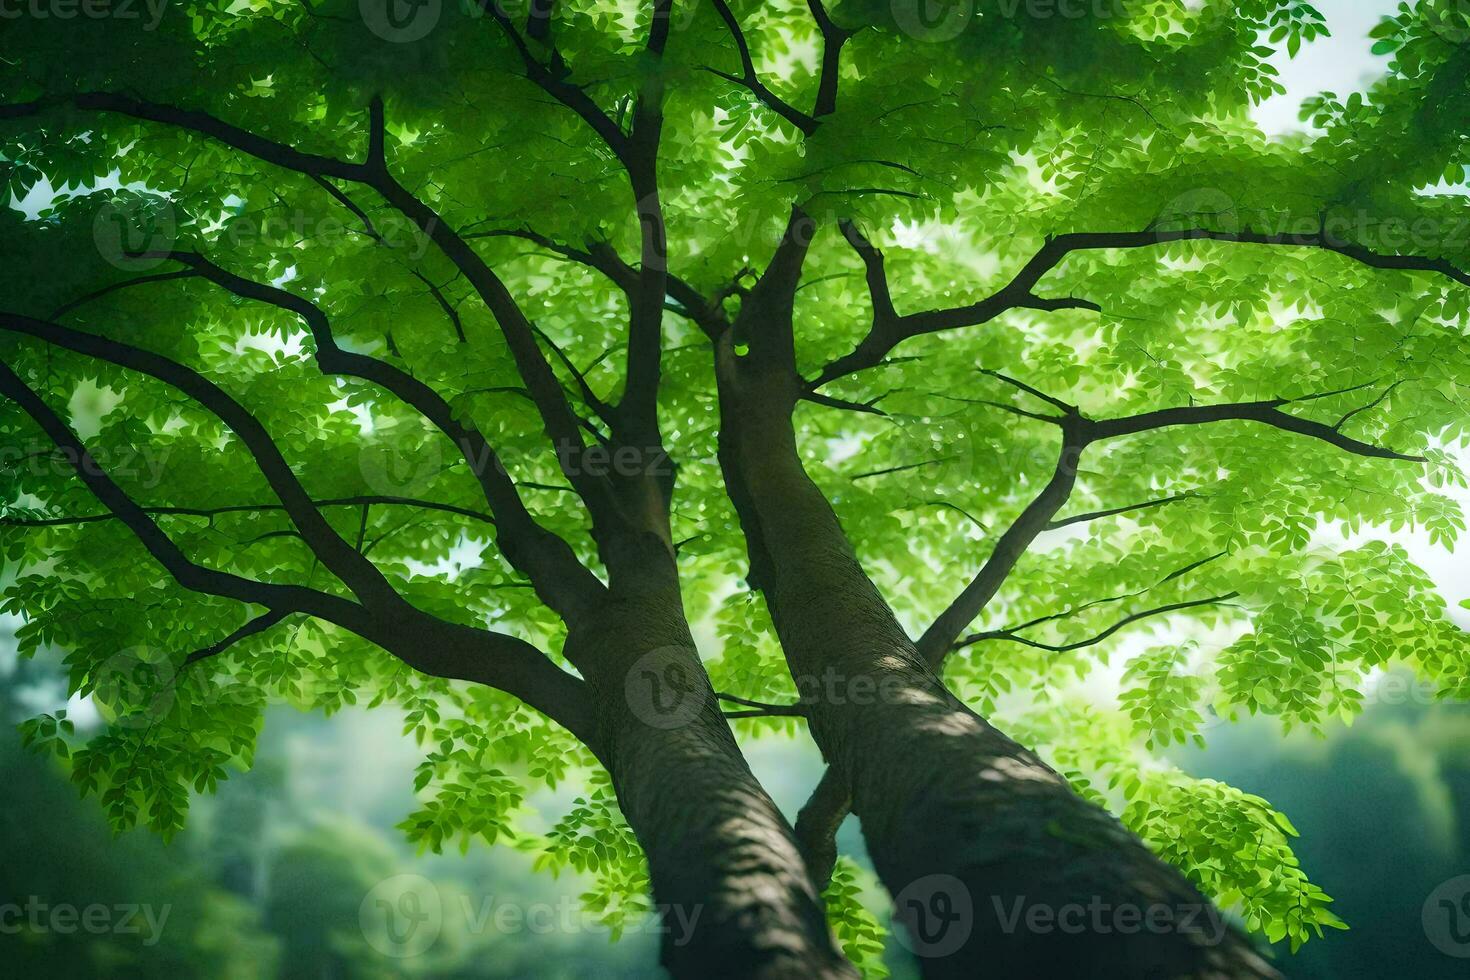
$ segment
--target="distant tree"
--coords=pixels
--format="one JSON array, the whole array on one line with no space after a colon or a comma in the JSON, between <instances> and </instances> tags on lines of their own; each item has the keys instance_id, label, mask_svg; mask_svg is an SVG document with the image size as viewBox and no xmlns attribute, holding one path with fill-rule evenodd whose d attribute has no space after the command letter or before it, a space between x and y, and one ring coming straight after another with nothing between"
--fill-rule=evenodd
<instances>
[{"instance_id":1,"label":"distant tree","mask_svg":"<svg viewBox=\"0 0 1470 980\"><path fill-rule=\"evenodd\" d=\"M1146 749L1196 736L1211 712L1270 712L1297 726L1353 714L1366 671L1402 659L1452 693L1470 694L1467 647L1426 576L1382 532L1412 525L1448 546L1465 524L1443 486L1464 481L1444 450L1467 436L1469 265L1464 209L1470 25L1450 0L1406 5L1374 33L1388 70L1366 95L1308 101L1314 136L1268 141L1248 111L1279 88L1270 58L1326 32L1319 12L1294 0L1093 3L549 3L259 2L14 20L0 125L8 187L35 206L4 215L5 557L24 645L69 649L73 686L115 715L111 729L70 752L73 776L118 822L178 828L188 799L248 760L264 702L398 704L428 750L407 832L423 842L508 839L526 791L594 761L606 771L539 846L543 862L597 872L595 907L615 923L653 901L700 917L689 942L668 931L662 961L677 976L842 976L872 965L882 929L855 906L852 868L834 870L836 826L850 809L927 976L1248 976L1273 972L1202 896L1239 912L1248 928L1295 944L1337 921L1291 855L1291 824L1264 801L1156 764ZM792 828L749 770L726 717L806 729L831 767ZM1063 684L1104 664L1111 636L1162 619L1214 628L1131 659L1116 706L1088 706ZM1117 910L1164 915L1163 928L1114 928ZM26 730L43 747L69 743L55 717ZM1041 710L1016 711L1007 693L1028 692ZM700 656L690 624L717 631Z\"/></svg>"},{"instance_id":2,"label":"distant tree","mask_svg":"<svg viewBox=\"0 0 1470 980\"><path fill-rule=\"evenodd\" d=\"M93 977L118 980L206 975L227 980L246 980L272 974L279 952L275 939L262 928L255 908L211 882L208 869L146 835L113 836L94 803L79 800L52 759L25 754L13 740L0 747L0 777L6 788L6 809L0 821L0 938L8 973L38 977Z\"/></svg>"}]
</instances>

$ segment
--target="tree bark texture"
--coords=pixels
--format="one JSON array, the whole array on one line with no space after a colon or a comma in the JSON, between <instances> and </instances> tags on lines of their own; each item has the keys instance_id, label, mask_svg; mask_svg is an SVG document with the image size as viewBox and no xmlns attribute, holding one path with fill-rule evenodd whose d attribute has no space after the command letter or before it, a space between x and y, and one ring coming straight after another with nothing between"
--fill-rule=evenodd
<instances>
[{"instance_id":1,"label":"tree bark texture","mask_svg":"<svg viewBox=\"0 0 1470 980\"><path fill-rule=\"evenodd\" d=\"M751 772L718 706L679 605L677 591L653 589L649 594L610 601L590 622L568 635L568 654L574 661L598 665L590 678L596 703L594 749L610 772L620 806L647 856L655 901L664 915L662 963L676 977L836 978L857 976L833 943L820 896L801 859L791 827Z\"/></svg>"},{"instance_id":2,"label":"tree bark texture","mask_svg":"<svg viewBox=\"0 0 1470 980\"><path fill-rule=\"evenodd\" d=\"M927 977L1254 977L1275 975L1203 895L1105 811L1074 794L1064 778L965 706L924 661L861 566L829 503L801 466L790 417L795 395L785 377L748 362L727 362L724 374L724 458L746 532L758 535L751 557L794 677L805 699L812 736L847 789L871 856Z\"/></svg>"}]
</instances>

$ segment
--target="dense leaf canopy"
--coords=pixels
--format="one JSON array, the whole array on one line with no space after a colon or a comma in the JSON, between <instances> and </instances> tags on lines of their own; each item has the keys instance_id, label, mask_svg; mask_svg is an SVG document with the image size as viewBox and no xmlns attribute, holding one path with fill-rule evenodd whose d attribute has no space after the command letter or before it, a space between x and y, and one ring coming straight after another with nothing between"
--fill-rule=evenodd
<instances>
[{"instance_id":1,"label":"dense leaf canopy","mask_svg":"<svg viewBox=\"0 0 1470 980\"><path fill-rule=\"evenodd\" d=\"M1326 30L1311 6L1272 0L1113 0L1043 17L1025 3L956 4L934 20L923 3L675 3L662 58L646 48L652 3L557 3L553 48L526 34L523 11L425 4L406 37L364 4L249 1L12 24L0 116L0 171L18 204L0 214L6 321L3 361L76 430L95 460L197 564L256 580L351 596L290 519L239 431L177 384L17 324L45 321L147 350L198 372L256 417L328 522L414 605L451 622L492 627L557 654L562 623L500 551L482 490L458 451L424 416L368 379L324 371L323 346L382 359L428 385L492 444L531 513L597 567L589 516L559 462L500 320L432 234L437 222L469 244L515 298L592 446L629 377L629 281L639 276L641 227L623 158L639 92L664 87L657 184L669 244L659 423L677 478L671 513L686 604L716 690L762 705L797 699L764 605L747 586L748 553L716 459L718 411L707 323L739 305L799 206L816 228L796 305L797 360L811 387L795 418L802 454L897 615L917 638L984 568L995 600L960 609L945 676L972 705L1033 745L1252 928L1295 942L1336 919L1290 855L1291 824L1264 801L1162 764L1153 750L1200 736L1218 717L1261 712L1310 728L1353 717L1371 671L1405 661L1452 696L1470 696L1470 644L1392 533L1412 527L1450 548L1465 520L1446 488L1465 484L1449 453L1469 437L1470 220L1465 217L1470 30L1453 2L1405 6L1374 33L1385 74L1365 94L1309 100L1306 135L1268 140L1249 110L1279 89L1274 65ZM65 650L75 691L93 696L115 724L85 745L50 715L28 725L27 737L62 754L119 825L180 826L189 798L248 761L264 704L396 704L427 751L407 832L426 843L514 840L553 866L596 871L609 918L637 910L647 877L604 777L570 734L506 693L420 674L349 631L294 613L206 658L250 613L238 600L197 594L164 573L20 406L2 402L5 608L24 615L23 650ZM861 877L845 863L828 895L849 955L870 957L882 930L856 905ZM522 806L530 790L570 778L589 780L583 802L541 834ZM357 163L380 151L396 181L434 211L430 231L358 178ZM1108 654L1167 622L1169 631L1124 664ZM753 717L741 732L802 731L799 718ZM823 71L824 29L845 40L835 74ZM648 462L634 456L583 457L582 472ZM1006 529L1029 527L1016 557L1003 556Z\"/></svg>"}]
</instances>

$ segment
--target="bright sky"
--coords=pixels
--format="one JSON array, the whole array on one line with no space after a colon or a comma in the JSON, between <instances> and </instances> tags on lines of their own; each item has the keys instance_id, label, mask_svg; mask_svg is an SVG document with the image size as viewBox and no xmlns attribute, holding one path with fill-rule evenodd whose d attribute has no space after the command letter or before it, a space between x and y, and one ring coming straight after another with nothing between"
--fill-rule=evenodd
<instances>
[{"instance_id":1,"label":"bright sky","mask_svg":"<svg viewBox=\"0 0 1470 980\"><path fill-rule=\"evenodd\" d=\"M1397 6L1392 0L1315 0L1314 6L1324 15L1332 35L1304 46L1295 59L1287 59L1282 51L1273 61L1288 92L1265 102L1254 114L1263 131L1276 135L1306 128L1297 120L1297 109L1303 99L1323 91L1332 91L1343 97L1354 91L1364 91L1383 71L1388 58L1371 55L1368 31ZM1470 597L1470 581L1463 555L1454 555L1439 547L1431 547L1425 534L1384 535L1381 531L1370 537L1386 537L1404 544L1424 570L1432 576L1453 607ZM1456 608L1456 620L1470 629L1470 611ZM1470 511L1470 494L1460 492L1453 495ZM1470 470L1470 453L1461 453L1461 466Z\"/></svg>"},{"instance_id":2,"label":"bright sky","mask_svg":"<svg viewBox=\"0 0 1470 980\"><path fill-rule=\"evenodd\" d=\"M1397 6L1389 0L1316 0L1314 6L1325 18L1332 35L1303 46L1295 59L1288 59L1283 49L1272 59L1287 93L1264 102L1253 114L1263 130L1273 135L1306 128L1297 119L1298 107L1304 98L1328 90L1344 97L1354 91L1363 91L1383 70L1389 58L1370 54L1371 41L1367 37L1368 31Z\"/></svg>"}]
</instances>

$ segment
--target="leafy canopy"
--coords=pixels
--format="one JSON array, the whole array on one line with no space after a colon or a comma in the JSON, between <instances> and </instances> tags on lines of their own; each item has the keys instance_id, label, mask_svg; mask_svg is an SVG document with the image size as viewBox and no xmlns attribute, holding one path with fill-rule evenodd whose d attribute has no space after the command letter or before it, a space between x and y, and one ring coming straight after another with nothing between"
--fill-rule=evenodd
<instances>
[{"instance_id":1,"label":"leafy canopy","mask_svg":"<svg viewBox=\"0 0 1470 980\"><path fill-rule=\"evenodd\" d=\"M957 4L942 21L918 17L919 3L847 0L828 12L845 29L835 112L808 112L821 78L822 32L807 3L677 3L663 59L644 50L652 4L561 2L554 18L559 63L619 128L654 72L666 86L658 178L676 282L664 320L663 438L679 468L672 515L687 605L717 690L762 703L796 698L763 605L745 586L746 550L714 458L717 416L710 352L687 295L735 306L798 204L818 225L796 311L799 364L820 387L797 411L799 445L868 568L915 637L945 608L1058 470L1062 416L1109 420L1204 406L1256 407L1103 438L1074 458L1076 485L945 661L947 677L977 709L1032 744L1268 939L1298 942L1336 920L1290 854L1291 824L1265 801L1169 767L1154 750L1201 737L1216 718L1259 712L1311 729L1355 715L1373 671L1406 662L1450 696L1470 696L1470 651L1429 580L1391 536L1409 528L1451 548L1466 524L1448 489L1466 484L1448 451L1467 440L1470 227L1463 216L1470 29L1452 2L1405 4L1373 33L1385 73L1366 93L1307 100L1308 135L1268 141L1249 110L1280 89L1275 65L1327 29L1316 9L1272 0L1113 0L1064 17L1024 3ZM598 133L527 77L525 54L486 10L445 2L422 37L394 42L358 3L250 2L167 6L159 19L31 18L9 29L25 50L4 66L6 101L54 100L0 126L0 171L16 203L0 216L0 273L15 311L120 339L194 367L254 412L331 524L417 606L455 622L493 625L556 652L561 624L498 552L480 491L459 454L413 410L366 381L323 375L301 318L139 253L173 247L316 304L342 348L387 359L429 384L491 440L535 515L595 564L586 515L567 487L493 315L425 232L368 189L275 166L184 124L86 108L68 97L100 91L198 111L309 155L359 161L369 149L369 102L383 98L388 167L492 266L530 318L572 401L590 419L623 385L629 306L615 275L636 263L640 231L625 173ZM5 610L23 615L22 651L64 650L75 692L92 696L113 724L84 744L60 715L27 723L25 738L68 758L77 785L100 796L115 824L178 829L190 798L248 762L265 703L396 705L426 753L406 831L425 844L514 841L548 866L596 873L589 902L613 920L640 909L647 876L605 779L570 735L502 692L423 676L346 631L297 615L186 667L183 659L239 627L241 604L183 590L107 514L28 417L3 405ZM82 435L100 466L149 508L184 552L209 568L346 595L294 530L238 437L178 389L94 358L6 335L2 355ZM844 863L829 894L847 951L875 969L882 929L859 905L861 874ZM874 357L843 361L877 318L949 310ZM1060 240L1027 304L988 320L977 306ZM585 779L577 807L545 830L526 811L529 792ZM799 730L795 718L755 718L745 733Z\"/></svg>"}]
</instances>

